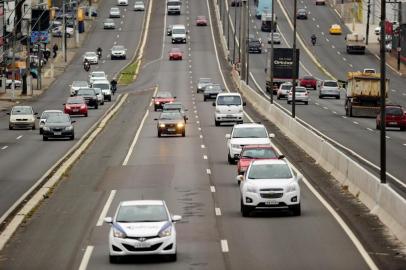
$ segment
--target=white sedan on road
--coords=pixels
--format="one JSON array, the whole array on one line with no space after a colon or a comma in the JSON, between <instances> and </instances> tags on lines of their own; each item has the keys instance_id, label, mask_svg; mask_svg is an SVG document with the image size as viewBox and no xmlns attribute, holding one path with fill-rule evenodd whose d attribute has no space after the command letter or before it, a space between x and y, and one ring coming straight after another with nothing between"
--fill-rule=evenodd
<instances>
[{"instance_id":1,"label":"white sedan on road","mask_svg":"<svg viewBox=\"0 0 406 270\"><path fill-rule=\"evenodd\" d=\"M35 114L31 106L21 106L17 105L19 106L14 106L11 110L11 112L6 114L10 115L9 122L9 129L11 130L15 128L29 128L35 130L36 126L35 124L37 112Z\"/></svg>"},{"instance_id":2,"label":"white sedan on road","mask_svg":"<svg viewBox=\"0 0 406 270\"><path fill-rule=\"evenodd\" d=\"M119 6L128 6L128 0L118 0L117 3Z\"/></svg>"},{"instance_id":3,"label":"white sedan on road","mask_svg":"<svg viewBox=\"0 0 406 270\"><path fill-rule=\"evenodd\" d=\"M121 16L120 9L116 7L111 7L109 13L109 17L112 18L120 18Z\"/></svg>"},{"instance_id":4,"label":"white sedan on road","mask_svg":"<svg viewBox=\"0 0 406 270\"><path fill-rule=\"evenodd\" d=\"M287 161L280 159L268 159L264 160L256 160L251 163L244 176L239 174L236 179L241 182L240 188L241 194L241 214L245 217L249 216L252 211L259 210L289 210L296 216L301 215L301 206L300 189L299 182L302 177L301 175L295 176Z\"/></svg>"},{"instance_id":5,"label":"white sedan on road","mask_svg":"<svg viewBox=\"0 0 406 270\"><path fill-rule=\"evenodd\" d=\"M126 59L126 53L127 49L124 46L120 45L116 45L111 48L111 60L118 59Z\"/></svg>"},{"instance_id":6,"label":"white sedan on road","mask_svg":"<svg viewBox=\"0 0 406 270\"><path fill-rule=\"evenodd\" d=\"M98 54L97 56L96 52L86 52L83 56L83 62L87 61L86 60L91 64L98 64Z\"/></svg>"},{"instance_id":7,"label":"white sedan on road","mask_svg":"<svg viewBox=\"0 0 406 270\"><path fill-rule=\"evenodd\" d=\"M134 7L134 11L143 11L145 10L145 6L143 1L135 1Z\"/></svg>"},{"instance_id":8,"label":"white sedan on road","mask_svg":"<svg viewBox=\"0 0 406 270\"><path fill-rule=\"evenodd\" d=\"M95 80L107 80L107 76L104 71L93 71L89 76L89 83L92 84L93 84Z\"/></svg>"},{"instance_id":9,"label":"white sedan on road","mask_svg":"<svg viewBox=\"0 0 406 270\"><path fill-rule=\"evenodd\" d=\"M165 202L160 200L136 200L134 201L124 201L120 203L114 217L105 217L105 222L111 224L109 236L109 246L110 262L114 263L118 262L119 257L131 255L166 255L172 261L176 261L177 257L176 235L175 222L181 220L181 216L171 216Z\"/></svg>"},{"instance_id":10,"label":"white sedan on road","mask_svg":"<svg viewBox=\"0 0 406 270\"><path fill-rule=\"evenodd\" d=\"M255 123L248 123L242 124L234 125L231 134L226 134L228 153L228 164L234 164L239 157L243 146L250 145L269 145L271 142L270 138L274 137L274 134L269 134L264 125Z\"/></svg>"}]
</instances>

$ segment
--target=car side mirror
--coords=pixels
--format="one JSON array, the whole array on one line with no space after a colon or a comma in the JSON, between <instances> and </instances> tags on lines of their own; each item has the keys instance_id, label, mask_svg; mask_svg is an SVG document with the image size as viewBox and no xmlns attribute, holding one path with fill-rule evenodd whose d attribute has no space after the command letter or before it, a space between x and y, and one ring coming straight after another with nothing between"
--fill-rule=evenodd
<instances>
[{"instance_id":1,"label":"car side mirror","mask_svg":"<svg viewBox=\"0 0 406 270\"><path fill-rule=\"evenodd\" d=\"M171 220L172 218L172 222L176 222L181 220L182 218L183 217L179 215L176 215L172 216Z\"/></svg>"},{"instance_id":2,"label":"car side mirror","mask_svg":"<svg viewBox=\"0 0 406 270\"><path fill-rule=\"evenodd\" d=\"M231 137L231 135L230 134L226 134L225 137L226 139L230 139Z\"/></svg>"},{"instance_id":3,"label":"car side mirror","mask_svg":"<svg viewBox=\"0 0 406 270\"><path fill-rule=\"evenodd\" d=\"M269 136L271 138L275 138L275 134L274 133L270 133Z\"/></svg>"},{"instance_id":4,"label":"car side mirror","mask_svg":"<svg viewBox=\"0 0 406 270\"><path fill-rule=\"evenodd\" d=\"M75 121L77 120L75 120L71 121L72 124L77 122Z\"/></svg>"},{"instance_id":5,"label":"car side mirror","mask_svg":"<svg viewBox=\"0 0 406 270\"><path fill-rule=\"evenodd\" d=\"M213 101L212 106L216 106L215 101L214 103Z\"/></svg>"},{"instance_id":6,"label":"car side mirror","mask_svg":"<svg viewBox=\"0 0 406 270\"><path fill-rule=\"evenodd\" d=\"M296 177L296 181L299 182L303 180L303 175L302 174L298 174Z\"/></svg>"},{"instance_id":7,"label":"car side mirror","mask_svg":"<svg viewBox=\"0 0 406 270\"><path fill-rule=\"evenodd\" d=\"M112 217L105 217L104 220L105 223L111 223L109 224L113 223L113 221Z\"/></svg>"},{"instance_id":8,"label":"car side mirror","mask_svg":"<svg viewBox=\"0 0 406 270\"><path fill-rule=\"evenodd\" d=\"M237 175L235 179L238 181L242 182L244 180L244 176L242 175Z\"/></svg>"},{"instance_id":9,"label":"car side mirror","mask_svg":"<svg viewBox=\"0 0 406 270\"><path fill-rule=\"evenodd\" d=\"M37 115L37 119L40 119L39 115L38 117Z\"/></svg>"},{"instance_id":10,"label":"car side mirror","mask_svg":"<svg viewBox=\"0 0 406 270\"><path fill-rule=\"evenodd\" d=\"M234 155L235 159L240 159L241 155L242 154L236 154Z\"/></svg>"},{"instance_id":11,"label":"car side mirror","mask_svg":"<svg viewBox=\"0 0 406 270\"><path fill-rule=\"evenodd\" d=\"M243 102L243 106L246 106L246 102Z\"/></svg>"},{"instance_id":12,"label":"car side mirror","mask_svg":"<svg viewBox=\"0 0 406 270\"><path fill-rule=\"evenodd\" d=\"M279 155L278 158L280 160L285 158L285 156L283 155Z\"/></svg>"}]
</instances>

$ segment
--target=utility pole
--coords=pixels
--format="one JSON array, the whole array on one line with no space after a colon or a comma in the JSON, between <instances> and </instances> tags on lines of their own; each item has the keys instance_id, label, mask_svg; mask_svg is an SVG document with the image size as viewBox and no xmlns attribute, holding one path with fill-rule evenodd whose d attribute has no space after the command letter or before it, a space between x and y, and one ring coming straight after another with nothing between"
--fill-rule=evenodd
<instances>
[{"instance_id":1,"label":"utility pole","mask_svg":"<svg viewBox=\"0 0 406 270\"><path fill-rule=\"evenodd\" d=\"M271 88L270 99L270 103L273 104L273 70L274 52L274 37L275 29L273 29L274 21L274 1L272 1L271 8L272 25L271 32L271 45L270 64L270 82Z\"/></svg>"},{"instance_id":2,"label":"utility pole","mask_svg":"<svg viewBox=\"0 0 406 270\"><path fill-rule=\"evenodd\" d=\"M250 57L249 54L249 50L246 49L246 83L248 86L249 82L249 61ZM249 15L249 0L247 0L246 8L246 12L247 36L249 38L249 25L250 20Z\"/></svg>"},{"instance_id":3,"label":"utility pole","mask_svg":"<svg viewBox=\"0 0 406 270\"><path fill-rule=\"evenodd\" d=\"M16 38L16 16L14 16L13 22L12 41L12 79L11 89L12 91L12 97L13 101L15 97L15 72L16 68L15 57L16 48L15 50Z\"/></svg>"},{"instance_id":4,"label":"utility pole","mask_svg":"<svg viewBox=\"0 0 406 270\"><path fill-rule=\"evenodd\" d=\"M236 29L237 30L236 20L237 14L237 9L238 8L234 7L234 30L233 51L233 64L235 64L236 60L236 45L237 33Z\"/></svg>"},{"instance_id":5,"label":"utility pole","mask_svg":"<svg viewBox=\"0 0 406 270\"><path fill-rule=\"evenodd\" d=\"M63 5L62 10L63 8L63 15L62 32L62 50L64 54L64 61L67 62L67 55L66 32L66 2L67 1L63 0L62 5Z\"/></svg>"},{"instance_id":6,"label":"utility pole","mask_svg":"<svg viewBox=\"0 0 406 270\"><path fill-rule=\"evenodd\" d=\"M22 95L26 95L31 84L29 83L30 69L30 22L31 21L27 20L27 26L26 24L27 29L26 48L27 53L26 60L25 79L23 82L24 84L22 90Z\"/></svg>"},{"instance_id":7,"label":"utility pole","mask_svg":"<svg viewBox=\"0 0 406 270\"><path fill-rule=\"evenodd\" d=\"M352 11L352 18L353 16L352 25L352 30L354 33L355 29L355 6L356 8L355 4L355 0L353 0Z\"/></svg>"},{"instance_id":8,"label":"utility pole","mask_svg":"<svg viewBox=\"0 0 406 270\"><path fill-rule=\"evenodd\" d=\"M296 114L295 109L295 103L296 85L296 81L297 77L296 70L296 66L298 65L296 57L296 37L297 25L296 21L297 5L297 0L294 0L294 4L293 21L294 25L293 38L293 57L292 84L292 118L295 118Z\"/></svg>"},{"instance_id":9,"label":"utility pole","mask_svg":"<svg viewBox=\"0 0 406 270\"><path fill-rule=\"evenodd\" d=\"M369 39L369 34L370 18L370 13L371 9L370 7L371 5L370 0L368 0L367 7L367 18L366 33L366 45L368 45Z\"/></svg>"},{"instance_id":10,"label":"utility pole","mask_svg":"<svg viewBox=\"0 0 406 270\"><path fill-rule=\"evenodd\" d=\"M385 31L386 9L386 0L381 0L381 9L380 28L381 26L380 35L380 71L381 75L380 80L380 120L381 118L380 125L380 179L382 184L386 184L386 118L385 120L386 114L385 110L386 92L386 68L385 63L386 65L385 44Z\"/></svg>"},{"instance_id":11,"label":"utility pole","mask_svg":"<svg viewBox=\"0 0 406 270\"><path fill-rule=\"evenodd\" d=\"M227 23L227 46L228 52L231 52L230 51L230 22L229 9L227 6L227 19L226 17ZM228 60L230 60L230 56L229 58L230 53L229 53L228 54Z\"/></svg>"},{"instance_id":12,"label":"utility pole","mask_svg":"<svg viewBox=\"0 0 406 270\"><path fill-rule=\"evenodd\" d=\"M238 58L241 65L241 48L242 44L241 33L242 17L243 3L241 3L241 7L239 9L239 17L238 32L239 48L239 58Z\"/></svg>"},{"instance_id":13,"label":"utility pole","mask_svg":"<svg viewBox=\"0 0 406 270\"><path fill-rule=\"evenodd\" d=\"M247 53L246 44L246 29L245 29L247 24L246 21L247 13L246 15L247 7L247 0L242 0L242 15L240 19L241 25L241 36L240 45L241 49L240 53L241 57L240 56L241 62L240 60L241 73L240 71L241 80L246 81L246 72L247 68L246 63L246 51Z\"/></svg>"},{"instance_id":14,"label":"utility pole","mask_svg":"<svg viewBox=\"0 0 406 270\"><path fill-rule=\"evenodd\" d=\"M402 26L401 28L402 20L402 3L400 0L398 3L398 37L397 54L397 70L400 71L400 64L401 64L400 60L401 56L401 48L402 30Z\"/></svg>"}]
</instances>

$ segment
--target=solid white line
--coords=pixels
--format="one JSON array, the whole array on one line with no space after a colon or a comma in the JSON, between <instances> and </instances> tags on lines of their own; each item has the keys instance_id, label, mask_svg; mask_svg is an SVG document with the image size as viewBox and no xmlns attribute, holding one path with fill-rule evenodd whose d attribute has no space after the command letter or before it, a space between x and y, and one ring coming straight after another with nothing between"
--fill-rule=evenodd
<instances>
[{"instance_id":1,"label":"solid white line","mask_svg":"<svg viewBox=\"0 0 406 270\"><path fill-rule=\"evenodd\" d=\"M88 264L91 256L94 249L94 246L87 246L87 247L84 254L80 265L78 269L79 270L86 270Z\"/></svg>"},{"instance_id":2,"label":"solid white line","mask_svg":"<svg viewBox=\"0 0 406 270\"><path fill-rule=\"evenodd\" d=\"M200 139L204 138L203 137L203 135L199 135Z\"/></svg>"},{"instance_id":3,"label":"solid white line","mask_svg":"<svg viewBox=\"0 0 406 270\"><path fill-rule=\"evenodd\" d=\"M217 207L216 206L215 211L216 216L221 216L222 215L221 210L221 209Z\"/></svg>"},{"instance_id":4,"label":"solid white line","mask_svg":"<svg viewBox=\"0 0 406 270\"><path fill-rule=\"evenodd\" d=\"M211 174L211 170L210 169L206 169L206 172L209 176Z\"/></svg>"},{"instance_id":5,"label":"solid white line","mask_svg":"<svg viewBox=\"0 0 406 270\"><path fill-rule=\"evenodd\" d=\"M197 115L195 115L196 120L198 118L200 117Z\"/></svg>"},{"instance_id":6,"label":"solid white line","mask_svg":"<svg viewBox=\"0 0 406 270\"><path fill-rule=\"evenodd\" d=\"M196 123L197 124L201 123L197 120Z\"/></svg>"},{"instance_id":7,"label":"solid white line","mask_svg":"<svg viewBox=\"0 0 406 270\"><path fill-rule=\"evenodd\" d=\"M17 140L21 139L23 136L24 135L20 135L15 139Z\"/></svg>"},{"instance_id":8,"label":"solid white line","mask_svg":"<svg viewBox=\"0 0 406 270\"><path fill-rule=\"evenodd\" d=\"M337 112L336 111L332 111L333 114L337 114Z\"/></svg>"},{"instance_id":9,"label":"solid white line","mask_svg":"<svg viewBox=\"0 0 406 270\"><path fill-rule=\"evenodd\" d=\"M136 133L132 143L124 160L122 164L122 166L126 166L127 165L131 155L134 149L139 136L146 119L149 113L149 110L147 110L138 129Z\"/></svg>"},{"instance_id":10,"label":"solid white line","mask_svg":"<svg viewBox=\"0 0 406 270\"><path fill-rule=\"evenodd\" d=\"M203 155L203 159L206 160L208 159L207 155Z\"/></svg>"},{"instance_id":11,"label":"solid white line","mask_svg":"<svg viewBox=\"0 0 406 270\"><path fill-rule=\"evenodd\" d=\"M110 194L103 208L101 213L100 214L99 218L96 224L96 226L102 226L107 213L113 200L116 193L116 190L111 190Z\"/></svg>"},{"instance_id":12,"label":"solid white line","mask_svg":"<svg viewBox=\"0 0 406 270\"><path fill-rule=\"evenodd\" d=\"M198 127L198 130L201 131L201 129L202 128Z\"/></svg>"},{"instance_id":13,"label":"solid white line","mask_svg":"<svg viewBox=\"0 0 406 270\"><path fill-rule=\"evenodd\" d=\"M323 109L328 110L328 107L323 107Z\"/></svg>"},{"instance_id":14,"label":"solid white line","mask_svg":"<svg viewBox=\"0 0 406 270\"><path fill-rule=\"evenodd\" d=\"M4 146L0 149L4 150L8 148L7 144L6 146Z\"/></svg>"},{"instance_id":15,"label":"solid white line","mask_svg":"<svg viewBox=\"0 0 406 270\"><path fill-rule=\"evenodd\" d=\"M368 129L367 130L372 131L374 130L370 128L366 128Z\"/></svg>"},{"instance_id":16,"label":"solid white line","mask_svg":"<svg viewBox=\"0 0 406 270\"><path fill-rule=\"evenodd\" d=\"M227 240L221 240L221 249L223 253L225 253L229 252L229 249Z\"/></svg>"},{"instance_id":17,"label":"solid white line","mask_svg":"<svg viewBox=\"0 0 406 270\"><path fill-rule=\"evenodd\" d=\"M386 139L390 139L390 137L388 136L386 136Z\"/></svg>"},{"instance_id":18,"label":"solid white line","mask_svg":"<svg viewBox=\"0 0 406 270\"><path fill-rule=\"evenodd\" d=\"M210 191L213 193L217 192L216 191L215 186L210 186Z\"/></svg>"},{"instance_id":19,"label":"solid white line","mask_svg":"<svg viewBox=\"0 0 406 270\"><path fill-rule=\"evenodd\" d=\"M355 121L353 121L354 124L359 125L359 123Z\"/></svg>"},{"instance_id":20,"label":"solid white line","mask_svg":"<svg viewBox=\"0 0 406 270\"><path fill-rule=\"evenodd\" d=\"M405 146L406 146L406 142L405 144L402 145Z\"/></svg>"}]
</instances>

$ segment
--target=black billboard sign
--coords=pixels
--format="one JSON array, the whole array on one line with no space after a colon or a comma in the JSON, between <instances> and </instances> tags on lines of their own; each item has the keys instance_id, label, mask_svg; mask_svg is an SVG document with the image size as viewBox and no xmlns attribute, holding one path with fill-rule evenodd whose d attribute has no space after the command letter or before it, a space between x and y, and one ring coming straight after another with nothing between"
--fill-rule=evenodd
<instances>
[{"instance_id":1,"label":"black billboard sign","mask_svg":"<svg viewBox=\"0 0 406 270\"><path fill-rule=\"evenodd\" d=\"M292 79L293 73L293 49L289 48L274 48L273 69L272 68L273 76L274 78L279 79ZM297 58L296 73L298 76L299 72L299 49L296 49L296 60Z\"/></svg>"}]
</instances>

